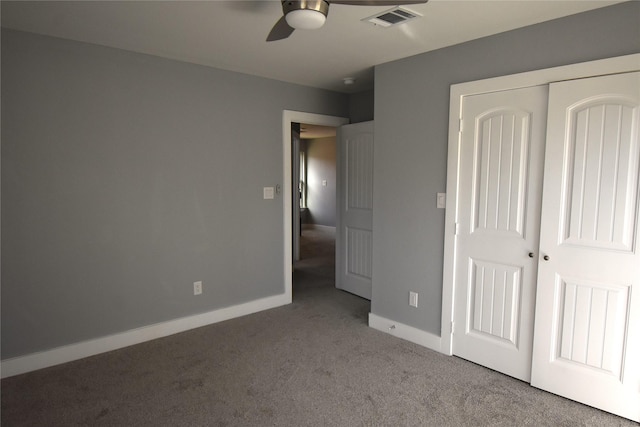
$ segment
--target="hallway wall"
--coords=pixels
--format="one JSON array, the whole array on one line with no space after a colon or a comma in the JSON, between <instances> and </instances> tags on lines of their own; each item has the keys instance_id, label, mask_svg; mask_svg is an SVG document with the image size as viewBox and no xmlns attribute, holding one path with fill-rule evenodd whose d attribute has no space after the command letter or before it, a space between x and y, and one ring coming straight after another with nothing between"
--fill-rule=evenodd
<instances>
[{"instance_id":1,"label":"hallway wall","mask_svg":"<svg viewBox=\"0 0 640 427\"><path fill-rule=\"evenodd\" d=\"M333 137L304 140L307 159L307 211L305 223L335 227L336 223L336 138ZM323 185L323 181L326 181L326 185Z\"/></svg>"}]
</instances>

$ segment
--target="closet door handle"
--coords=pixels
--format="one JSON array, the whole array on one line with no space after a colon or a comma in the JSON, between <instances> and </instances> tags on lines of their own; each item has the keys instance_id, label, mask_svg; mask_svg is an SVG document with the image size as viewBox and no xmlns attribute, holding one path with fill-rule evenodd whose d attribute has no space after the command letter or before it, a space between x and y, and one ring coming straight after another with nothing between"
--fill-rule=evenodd
<instances>
[{"instance_id":1,"label":"closet door handle","mask_svg":"<svg viewBox=\"0 0 640 427\"><path fill-rule=\"evenodd\" d=\"M544 255L543 258L546 262L547 261L551 258L547 255Z\"/></svg>"},{"instance_id":2,"label":"closet door handle","mask_svg":"<svg viewBox=\"0 0 640 427\"><path fill-rule=\"evenodd\" d=\"M533 252L529 252L528 255L531 259L532 258L534 257L534 253Z\"/></svg>"}]
</instances>

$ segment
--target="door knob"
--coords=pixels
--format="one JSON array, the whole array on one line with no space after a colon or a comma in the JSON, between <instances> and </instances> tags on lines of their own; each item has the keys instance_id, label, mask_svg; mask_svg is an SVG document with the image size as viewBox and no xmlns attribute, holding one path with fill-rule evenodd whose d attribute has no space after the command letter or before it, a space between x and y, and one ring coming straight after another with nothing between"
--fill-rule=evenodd
<instances>
[{"instance_id":1,"label":"door knob","mask_svg":"<svg viewBox=\"0 0 640 427\"><path fill-rule=\"evenodd\" d=\"M529 252L528 255L531 259L532 258L534 257L534 253L533 252Z\"/></svg>"},{"instance_id":2,"label":"door knob","mask_svg":"<svg viewBox=\"0 0 640 427\"><path fill-rule=\"evenodd\" d=\"M547 255L544 255L543 258L546 262L547 261L551 258Z\"/></svg>"}]
</instances>

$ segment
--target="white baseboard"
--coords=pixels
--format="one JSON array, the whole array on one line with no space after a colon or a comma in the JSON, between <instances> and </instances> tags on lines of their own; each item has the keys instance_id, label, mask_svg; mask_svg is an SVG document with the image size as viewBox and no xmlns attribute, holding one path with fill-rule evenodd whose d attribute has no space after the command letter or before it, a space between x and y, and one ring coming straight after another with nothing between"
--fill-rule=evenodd
<instances>
[{"instance_id":1,"label":"white baseboard","mask_svg":"<svg viewBox=\"0 0 640 427\"><path fill-rule=\"evenodd\" d=\"M436 351L441 352L441 337L395 321L390 320L372 313L369 313L369 327L378 330Z\"/></svg>"},{"instance_id":2,"label":"white baseboard","mask_svg":"<svg viewBox=\"0 0 640 427\"><path fill-rule=\"evenodd\" d=\"M292 303L290 298L286 293L204 313L155 324L99 338L0 361L1 378L4 378L68 362L167 336L215 323L273 308Z\"/></svg>"}]
</instances>

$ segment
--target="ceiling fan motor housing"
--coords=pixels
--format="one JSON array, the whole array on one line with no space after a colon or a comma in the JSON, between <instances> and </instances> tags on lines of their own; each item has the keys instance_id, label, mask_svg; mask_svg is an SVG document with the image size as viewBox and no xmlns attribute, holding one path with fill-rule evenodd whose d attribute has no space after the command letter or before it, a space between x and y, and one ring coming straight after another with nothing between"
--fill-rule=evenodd
<instances>
[{"instance_id":1,"label":"ceiling fan motor housing","mask_svg":"<svg viewBox=\"0 0 640 427\"><path fill-rule=\"evenodd\" d=\"M327 16L329 8L329 2L325 0L282 0L282 6L284 14L286 15L290 12L297 10L311 10L319 12L326 16Z\"/></svg>"},{"instance_id":2,"label":"ceiling fan motor housing","mask_svg":"<svg viewBox=\"0 0 640 427\"><path fill-rule=\"evenodd\" d=\"M287 22L292 28L305 29L317 29L323 26L326 20L329 7L329 2L325 0L284 0L282 3L283 11Z\"/></svg>"}]
</instances>

